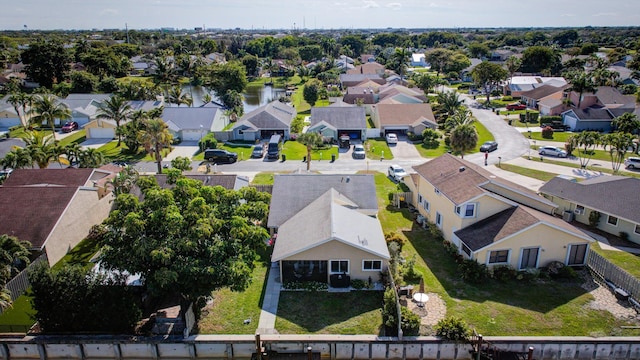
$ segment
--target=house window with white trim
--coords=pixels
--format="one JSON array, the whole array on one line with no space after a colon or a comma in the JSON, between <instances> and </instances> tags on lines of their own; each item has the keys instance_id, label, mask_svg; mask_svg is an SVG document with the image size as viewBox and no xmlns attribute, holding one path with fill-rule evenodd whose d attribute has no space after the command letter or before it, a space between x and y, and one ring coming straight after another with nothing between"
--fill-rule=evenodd
<instances>
[{"instance_id":1,"label":"house window with white trim","mask_svg":"<svg viewBox=\"0 0 640 360\"><path fill-rule=\"evenodd\" d=\"M616 226L618 225L618 218L614 216L608 214L607 223L611 225Z\"/></svg>"},{"instance_id":2,"label":"house window with white trim","mask_svg":"<svg viewBox=\"0 0 640 360\"><path fill-rule=\"evenodd\" d=\"M509 250L499 250L495 251L491 251L489 257L489 264L492 264L507 263L508 261Z\"/></svg>"},{"instance_id":3,"label":"house window with white trim","mask_svg":"<svg viewBox=\"0 0 640 360\"><path fill-rule=\"evenodd\" d=\"M380 260L363 260L363 265L362 270L365 271L378 271L382 270L382 261Z\"/></svg>"},{"instance_id":4,"label":"house window with white trim","mask_svg":"<svg viewBox=\"0 0 640 360\"><path fill-rule=\"evenodd\" d=\"M435 221L436 225L441 228L442 227L442 223L443 219L441 214L438 212L436 212L436 216Z\"/></svg>"},{"instance_id":5,"label":"house window with white trim","mask_svg":"<svg viewBox=\"0 0 640 360\"><path fill-rule=\"evenodd\" d=\"M476 203L468 203L463 205L458 206L455 208L455 212L461 217L467 218L470 217L475 217Z\"/></svg>"},{"instance_id":6,"label":"house window with white trim","mask_svg":"<svg viewBox=\"0 0 640 360\"><path fill-rule=\"evenodd\" d=\"M330 273L335 274L333 273L338 273L340 274L345 273L349 273L349 261L347 260L331 260L330 263Z\"/></svg>"},{"instance_id":7,"label":"house window with white trim","mask_svg":"<svg viewBox=\"0 0 640 360\"><path fill-rule=\"evenodd\" d=\"M430 204L427 200L423 200L423 203L422 203L424 210L426 210L428 213L430 210Z\"/></svg>"}]
</instances>

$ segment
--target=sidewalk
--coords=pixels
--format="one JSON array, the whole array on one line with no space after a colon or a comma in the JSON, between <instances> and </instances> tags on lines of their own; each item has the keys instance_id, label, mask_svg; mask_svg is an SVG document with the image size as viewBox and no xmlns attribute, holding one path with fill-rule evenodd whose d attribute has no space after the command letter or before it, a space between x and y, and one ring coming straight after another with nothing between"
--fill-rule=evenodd
<instances>
[{"instance_id":1,"label":"sidewalk","mask_svg":"<svg viewBox=\"0 0 640 360\"><path fill-rule=\"evenodd\" d=\"M261 334L277 334L275 327L275 323L281 287L280 276L280 270L277 263L273 262L269 271L268 279L266 285L262 308L256 333Z\"/></svg>"}]
</instances>

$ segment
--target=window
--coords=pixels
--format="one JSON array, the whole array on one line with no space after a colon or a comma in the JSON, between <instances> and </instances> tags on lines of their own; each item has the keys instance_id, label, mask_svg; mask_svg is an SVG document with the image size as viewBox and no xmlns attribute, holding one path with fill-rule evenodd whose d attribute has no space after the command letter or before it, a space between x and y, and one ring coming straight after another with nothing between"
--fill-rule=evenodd
<instances>
[{"instance_id":1,"label":"window","mask_svg":"<svg viewBox=\"0 0 640 360\"><path fill-rule=\"evenodd\" d=\"M509 250L500 250L498 251L492 251L490 252L489 261L490 264L503 263L507 263L508 261Z\"/></svg>"},{"instance_id":2,"label":"window","mask_svg":"<svg viewBox=\"0 0 640 360\"><path fill-rule=\"evenodd\" d=\"M429 211L430 211L430 203L428 201L424 200L422 204L423 204L423 206L424 210Z\"/></svg>"},{"instance_id":3,"label":"window","mask_svg":"<svg viewBox=\"0 0 640 360\"><path fill-rule=\"evenodd\" d=\"M435 222L438 227L442 227L442 216L438 211L436 214L436 218Z\"/></svg>"},{"instance_id":4,"label":"window","mask_svg":"<svg viewBox=\"0 0 640 360\"><path fill-rule=\"evenodd\" d=\"M522 250L522 255L519 269L536 268L538 263L539 248L526 248Z\"/></svg>"},{"instance_id":5,"label":"window","mask_svg":"<svg viewBox=\"0 0 640 360\"><path fill-rule=\"evenodd\" d=\"M382 270L382 261L380 260L363 260L363 271L378 271Z\"/></svg>"},{"instance_id":6,"label":"window","mask_svg":"<svg viewBox=\"0 0 640 360\"><path fill-rule=\"evenodd\" d=\"M581 215L585 213L585 209L584 206L580 205L576 205L576 207L574 211L575 214Z\"/></svg>"},{"instance_id":7,"label":"window","mask_svg":"<svg viewBox=\"0 0 640 360\"><path fill-rule=\"evenodd\" d=\"M469 203L464 205L458 206L455 208L455 212L462 217L473 217L475 216L475 212L476 204L474 203Z\"/></svg>"},{"instance_id":8,"label":"window","mask_svg":"<svg viewBox=\"0 0 640 360\"><path fill-rule=\"evenodd\" d=\"M330 263L330 272L333 273L349 273L349 261L347 260L331 260Z\"/></svg>"},{"instance_id":9,"label":"window","mask_svg":"<svg viewBox=\"0 0 640 360\"><path fill-rule=\"evenodd\" d=\"M611 225L616 226L618 225L618 218L614 216L608 214L607 223Z\"/></svg>"},{"instance_id":10,"label":"window","mask_svg":"<svg viewBox=\"0 0 640 360\"><path fill-rule=\"evenodd\" d=\"M636 225L634 231L636 234L640 234L640 225Z\"/></svg>"},{"instance_id":11,"label":"window","mask_svg":"<svg viewBox=\"0 0 640 360\"><path fill-rule=\"evenodd\" d=\"M423 202L423 198L421 194L418 194L418 203L422 203Z\"/></svg>"}]
</instances>

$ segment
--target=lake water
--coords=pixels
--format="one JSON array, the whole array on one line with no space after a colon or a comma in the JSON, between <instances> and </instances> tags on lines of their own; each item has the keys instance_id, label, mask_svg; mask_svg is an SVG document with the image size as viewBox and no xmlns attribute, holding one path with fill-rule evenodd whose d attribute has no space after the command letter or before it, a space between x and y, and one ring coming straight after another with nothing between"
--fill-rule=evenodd
<instances>
[{"instance_id":1,"label":"lake water","mask_svg":"<svg viewBox=\"0 0 640 360\"><path fill-rule=\"evenodd\" d=\"M248 86L243 94L244 113L247 113L259 107L279 98L280 96L284 95L284 89L278 88L270 86L257 85L253 86ZM203 103L202 99L208 91L215 101L216 96L206 88L201 86L190 86L188 85L183 87L184 92L191 95L193 99L193 106L196 107L201 106Z\"/></svg>"}]
</instances>

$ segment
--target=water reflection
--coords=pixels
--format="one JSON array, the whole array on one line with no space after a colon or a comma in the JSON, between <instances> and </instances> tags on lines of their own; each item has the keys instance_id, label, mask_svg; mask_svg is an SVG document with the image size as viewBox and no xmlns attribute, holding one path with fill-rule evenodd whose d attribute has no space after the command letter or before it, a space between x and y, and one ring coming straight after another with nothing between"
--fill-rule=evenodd
<instances>
[{"instance_id":1,"label":"water reflection","mask_svg":"<svg viewBox=\"0 0 640 360\"><path fill-rule=\"evenodd\" d=\"M248 86L243 94L244 113L247 113L284 95L285 91L281 88L277 88L270 86L264 86L262 84L256 85ZM210 93L212 100L220 102L213 92L202 86L193 86L187 85L183 87L183 92L192 96L193 100L193 106L196 107L203 105L203 98L205 94Z\"/></svg>"}]
</instances>

